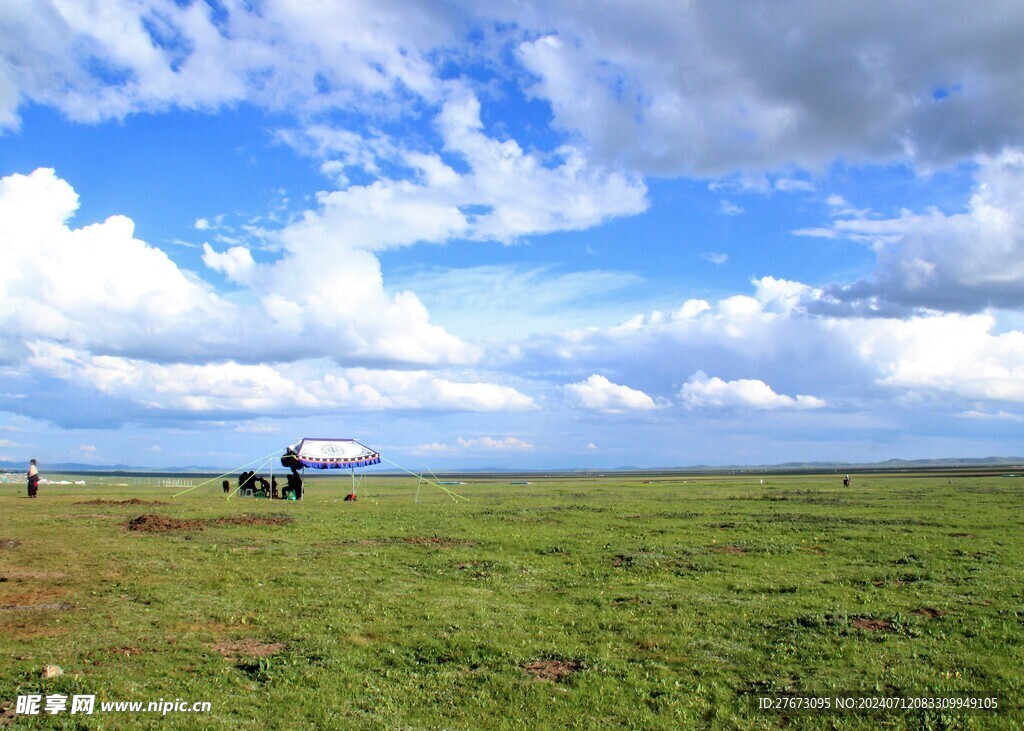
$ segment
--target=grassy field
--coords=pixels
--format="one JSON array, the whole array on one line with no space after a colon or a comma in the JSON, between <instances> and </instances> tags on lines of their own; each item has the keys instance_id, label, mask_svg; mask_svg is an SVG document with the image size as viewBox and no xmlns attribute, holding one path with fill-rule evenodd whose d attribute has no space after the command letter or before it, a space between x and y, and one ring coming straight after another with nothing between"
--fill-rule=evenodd
<instances>
[{"instance_id":1,"label":"grassy field","mask_svg":"<svg viewBox=\"0 0 1024 731\"><path fill-rule=\"evenodd\" d=\"M373 478L357 503L345 503L348 480L315 480L303 503L224 497L212 486L172 499L177 489L119 484L117 478L85 477L85 486L42 486L39 500L26 499L23 484L0 487L0 721L16 728L135 728L153 726L204 729L325 728L349 729L1018 728L1024 696L1024 478L857 475L850 490L833 476L677 477L651 481L609 475L598 479L544 480L513 486L510 479L475 480L454 488L470 500L456 503L437 489L424 487L416 503L416 479ZM790 712L759 709L758 698L783 694L854 695L877 697L995 696L1000 707L995 713L929 710ZM27 694L96 695L95 714L15 715L14 699ZM99 712L99 702L160 700L210 701L206 714ZM40 679L46 664L61 666L62 677ZM131 531L130 520L151 517Z\"/></svg>"}]
</instances>

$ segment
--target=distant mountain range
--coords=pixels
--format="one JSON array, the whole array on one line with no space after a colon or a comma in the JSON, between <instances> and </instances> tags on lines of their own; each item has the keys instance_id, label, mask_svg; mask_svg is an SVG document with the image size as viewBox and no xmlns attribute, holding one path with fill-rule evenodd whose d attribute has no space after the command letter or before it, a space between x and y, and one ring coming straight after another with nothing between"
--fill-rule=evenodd
<instances>
[{"instance_id":1,"label":"distant mountain range","mask_svg":"<svg viewBox=\"0 0 1024 731\"><path fill-rule=\"evenodd\" d=\"M1024 457L993 457L980 458L944 458L911 460L895 459L870 463L836 462L790 462L766 465L703 465L644 468L632 466L609 468L588 467L584 468L531 469L527 470L501 467L453 470L440 468L433 471L437 474L483 474L490 473L573 474L694 472L715 472L824 471L887 470L1019 466L1024 468ZM165 474L217 474L232 471L232 468L193 465L180 467L148 468L121 464L101 465L69 462L40 465L42 473L127 473L156 475ZM25 472L27 464L0 460L0 471Z\"/></svg>"}]
</instances>

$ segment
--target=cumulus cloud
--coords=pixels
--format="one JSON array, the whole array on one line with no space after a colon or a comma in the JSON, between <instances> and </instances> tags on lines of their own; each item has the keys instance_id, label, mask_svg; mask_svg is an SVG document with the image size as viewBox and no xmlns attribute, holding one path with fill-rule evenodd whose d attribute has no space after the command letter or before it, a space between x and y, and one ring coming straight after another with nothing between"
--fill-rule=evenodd
<instances>
[{"instance_id":1,"label":"cumulus cloud","mask_svg":"<svg viewBox=\"0 0 1024 731\"><path fill-rule=\"evenodd\" d=\"M464 171L458 170L439 153L412 151L392 152L413 175L412 179L379 178L370 184L351 186L319 195L320 210L309 213L282 238L286 246L293 247L295 235L307 239L330 236L336 246L366 250L390 249L422 241L443 242L453 238L510 242L521 236L588 228L612 217L640 213L647 208L646 187L639 178L593 167L578 148L563 145L550 156L524 151L514 139L499 140L487 135L480 120L480 103L474 94L453 88L436 117L446 155L461 160Z\"/></svg>"},{"instance_id":2,"label":"cumulus cloud","mask_svg":"<svg viewBox=\"0 0 1024 731\"><path fill-rule=\"evenodd\" d=\"M1024 394L1024 334L1018 330L1001 331L992 314L927 313L905 319L878 317L829 317L810 313L822 291L797 282L766 277L753 281L756 296L737 295L712 302L692 299L673 311L656 311L607 328L585 328L537 338L522 350L527 366L536 372L599 367L618 373L642 390L640 403L673 396L690 408L734 407L812 411L826 404L833 409L862 409L867 402L890 403L894 399L942 397L946 403L978 403L1019 402ZM597 375L562 389L574 405L602 408L613 402L608 394L621 388ZM685 384L672 386L680 370L693 374Z\"/></svg>"},{"instance_id":3,"label":"cumulus cloud","mask_svg":"<svg viewBox=\"0 0 1024 731\"><path fill-rule=\"evenodd\" d=\"M0 272L0 338L9 353L27 341L47 340L98 353L121 354L165 360L193 356L220 359L273 360L328 356L348 365L362 362L420 364L468 363L478 358L481 351L432 324L423 305L412 291L385 294L378 261L370 252L348 251L327 232L311 231L302 226L281 232L289 248L279 259L258 265L245 247L233 247L222 254L204 245L203 262L249 288L250 299L230 301L193 273L180 269L164 252L134 237L134 223L120 215L100 223L72 229L67 223L79 205L76 192L51 169L41 169L29 175L12 175L0 180L0 246L6 266Z\"/></svg>"},{"instance_id":4,"label":"cumulus cloud","mask_svg":"<svg viewBox=\"0 0 1024 731\"><path fill-rule=\"evenodd\" d=\"M594 374L583 382L565 385L563 390L570 401L579 408L610 413L621 413L627 411L648 411L658 407L652 398L641 391L626 386L613 383L604 376Z\"/></svg>"},{"instance_id":5,"label":"cumulus cloud","mask_svg":"<svg viewBox=\"0 0 1024 731\"><path fill-rule=\"evenodd\" d=\"M190 343L198 349L218 339L215 334L234 317L234 307L193 276L179 269L164 252L134 237L134 223L121 215L77 229L66 225L79 206L76 192L51 169L40 169L29 175L12 175L0 180L0 250L4 264L0 271L0 342L6 342L8 352L23 342L39 338L106 351L146 350L165 351L167 342Z\"/></svg>"},{"instance_id":6,"label":"cumulus cloud","mask_svg":"<svg viewBox=\"0 0 1024 731\"><path fill-rule=\"evenodd\" d=\"M384 292L379 263L371 252L352 250L322 254L323 239L312 240L301 230L284 232L289 248L277 259L260 265L245 247L233 247L222 253L204 245L203 262L239 285L241 295L229 301L196 275L178 268L164 253L133 237L132 221L116 216L98 224L73 229L67 222L79 206L76 192L50 169L0 179L0 248L5 264L0 273L0 356L19 368L21 378L45 377L128 406L130 413L179 412L202 416L220 413L321 412L331 408L515 411L537 408L532 398L509 386L470 374L447 374L443 366L477 360L481 351L432 324L421 301L410 290L391 295ZM384 364L430 364L440 370L380 368ZM4 401L13 412L27 407L10 394Z\"/></svg>"},{"instance_id":7,"label":"cumulus cloud","mask_svg":"<svg viewBox=\"0 0 1024 731\"><path fill-rule=\"evenodd\" d=\"M341 408L353 410L520 411L537 408L531 398L508 386L449 378L427 371L391 371L360 368L340 369L325 361L301 361L289 364L244 364L231 361L200 364L164 364L112 356L97 356L50 343L32 343L32 355L26 363L34 372L132 403L140 411L184 413L197 418L210 418L227 413L258 416L285 412L293 415L327 413Z\"/></svg>"},{"instance_id":8,"label":"cumulus cloud","mask_svg":"<svg viewBox=\"0 0 1024 731\"><path fill-rule=\"evenodd\" d=\"M535 448L533 444L514 436L509 436L502 438L484 436L469 438L458 437L454 444L435 442L418 445L412 452L417 455L438 454L449 454L473 452L488 452L531 451Z\"/></svg>"},{"instance_id":9,"label":"cumulus cloud","mask_svg":"<svg viewBox=\"0 0 1024 731\"><path fill-rule=\"evenodd\" d=\"M940 317L920 318L903 322L891 322L889 338L874 339L866 334L862 346L879 357L880 383L912 392L933 392L951 394L978 401L1024 403L1024 332L1018 331L995 333L995 318L987 314L970 316L950 314Z\"/></svg>"},{"instance_id":10,"label":"cumulus cloud","mask_svg":"<svg viewBox=\"0 0 1024 731\"><path fill-rule=\"evenodd\" d=\"M1007 150L997 156L981 158L976 174L976 183L964 211L950 214L933 208L923 212L902 211L897 218L882 218L863 211L851 211L837 218L824 232L829 237L850 239L871 245L878 262L873 277L847 285L834 285L826 289L828 297L818 309L830 313L884 314L923 308L947 311L977 312L989 307L1019 308L1024 306L1024 151Z\"/></svg>"},{"instance_id":11,"label":"cumulus cloud","mask_svg":"<svg viewBox=\"0 0 1024 731\"><path fill-rule=\"evenodd\" d=\"M160 110L172 105L193 109L206 109L248 98L278 109L297 106L312 112L326 104L337 107L365 104L407 91L430 98L439 82L422 53L446 45L462 24L457 15L425 6L406 5L399 9L377 2L360 6L300 5L275 0L251 9L234 3L214 8L204 3L188 4L109 2L90 8L74 3L48 3L25 13L9 3L0 10L0 29L17 51L0 58L0 89L13 86L18 91L1 96L0 119L17 122L16 107L23 99L56 106L73 118L86 121L123 117L133 112Z\"/></svg>"},{"instance_id":12,"label":"cumulus cloud","mask_svg":"<svg viewBox=\"0 0 1024 731\"><path fill-rule=\"evenodd\" d=\"M642 8L611 5L550 5L528 9L549 32L520 44L520 59L537 77L533 93L551 102L556 122L588 140L603 159L627 160L634 166L657 173L695 172L717 174L738 169L772 169L790 162L812 168L837 157L866 161L899 159L939 164L984 152L992 153L1022 136L1020 88L1024 69L1024 52L1012 39L1024 20L1022 8L991 1L975 13L937 12L931 4L870 2L822 13L811 2L796 2L766 13L757 5L646 3ZM926 17L930 32L919 33Z\"/></svg>"},{"instance_id":13,"label":"cumulus cloud","mask_svg":"<svg viewBox=\"0 0 1024 731\"><path fill-rule=\"evenodd\" d=\"M660 174L718 174L791 165L815 168L837 158L860 161L901 160L929 164L960 160L1022 141L1024 103L1017 92L1024 80L1024 53L1016 39L1024 14L1017 4L989 0L968 14L922 2L868 2L823 13L811 0L789 3L766 14L756 5L650 2L641 7L610 4L375 2L306 4L269 0L258 5L109 1L89 10L77 3L47 3L26 13L18 3L0 7L0 28L10 50L0 60L0 125L16 126L19 106L27 102L55 106L76 120L98 120L169 108L210 109L244 100L276 109L298 110L314 124L330 110L357 110L386 121L440 104L453 87L451 64L517 65L511 72L527 80L529 93L550 106L555 121L603 165ZM348 163L360 160L361 141L345 135L333 143ZM806 190L809 183L787 175L777 189ZM468 59L451 50L465 38L473 38Z\"/></svg>"},{"instance_id":14,"label":"cumulus cloud","mask_svg":"<svg viewBox=\"0 0 1024 731\"><path fill-rule=\"evenodd\" d=\"M513 436L498 439L486 437L466 439L459 437L457 441L459 448L477 450L531 450L535 447L530 443Z\"/></svg>"},{"instance_id":15,"label":"cumulus cloud","mask_svg":"<svg viewBox=\"0 0 1024 731\"><path fill-rule=\"evenodd\" d=\"M249 249L242 246L235 246L222 253L215 251L208 243L204 243L202 248L203 254L203 263L211 269L222 272L231 280L244 285L249 279L256 266L255 262Z\"/></svg>"},{"instance_id":16,"label":"cumulus cloud","mask_svg":"<svg viewBox=\"0 0 1024 731\"><path fill-rule=\"evenodd\" d=\"M732 381L725 381L717 377L708 377L703 371L697 371L683 386L679 394L680 399L688 408L748 408L762 410L789 409L811 409L824 407L826 402L813 396L799 395L792 397L776 393L763 381L755 379L740 379Z\"/></svg>"}]
</instances>

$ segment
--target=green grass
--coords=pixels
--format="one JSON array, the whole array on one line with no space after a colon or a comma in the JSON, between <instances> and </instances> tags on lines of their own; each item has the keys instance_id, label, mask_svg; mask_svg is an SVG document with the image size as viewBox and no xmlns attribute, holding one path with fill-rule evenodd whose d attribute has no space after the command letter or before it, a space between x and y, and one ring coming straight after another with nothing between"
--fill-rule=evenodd
<instances>
[{"instance_id":1,"label":"green grass","mask_svg":"<svg viewBox=\"0 0 1024 731\"><path fill-rule=\"evenodd\" d=\"M456 504L438 490L416 494L415 480L382 478L367 483L372 497L346 504L347 480L315 480L303 503L224 498L211 486L171 499L176 489L118 485L115 478L89 478L86 486L42 487L39 500L27 500L22 485L0 487L0 705L24 694L96 694L99 700L211 700L211 714L173 714L172 727L189 729L338 728L342 729L1017 728L1024 681L1024 541L1024 480L996 477L864 476L846 491L836 477L678 478L654 482L611 476L590 480L539 480L527 486L478 479L455 488L470 501ZM854 692L883 696L982 694L997 696L1002 710L993 713L923 712L792 714L757 710L756 697L786 693L841 694ZM209 525L200 530L145 533L126 530L127 521L145 512L191 520L243 515L294 517L285 526ZM16 717L15 728L137 728L159 721L158 717L98 712L92 716ZM537 679L526 668L542 661L571 671L557 680ZM96 498L160 500L152 505L85 504ZM63 677L40 680L45 664L61 665Z\"/></svg>"}]
</instances>

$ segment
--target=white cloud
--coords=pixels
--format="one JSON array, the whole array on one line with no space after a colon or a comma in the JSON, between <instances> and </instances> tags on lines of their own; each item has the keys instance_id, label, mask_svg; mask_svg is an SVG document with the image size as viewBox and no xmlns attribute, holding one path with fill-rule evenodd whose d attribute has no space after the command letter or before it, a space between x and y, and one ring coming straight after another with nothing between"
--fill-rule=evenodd
<instances>
[{"instance_id":1,"label":"white cloud","mask_svg":"<svg viewBox=\"0 0 1024 731\"><path fill-rule=\"evenodd\" d=\"M730 216L736 216L745 213L745 209L727 200L720 201L719 210L724 214Z\"/></svg>"},{"instance_id":2,"label":"white cloud","mask_svg":"<svg viewBox=\"0 0 1024 731\"><path fill-rule=\"evenodd\" d=\"M53 105L79 121L106 119L174 107L209 110L244 100L312 119L329 110L360 111L380 120L419 114L451 91L451 65L486 64L512 75L532 74L530 92L550 105L555 121L605 165L661 174L721 173L795 165L814 168L837 158L855 161L896 159L942 163L992 151L1021 137L1024 54L1010 29L1020 28L1024 12L1014 3L986 2L973 13L935 13L927 3L869 3L823 11L809 0L787 4L766 16L758 7L664 2L633 5L526 2L511 4L405 2L299 3L271 0L255 6L119 1L89 6L62 1L29 10L19 3L0 6L0 27L11 51L0 60L0 124L16 126L21 103ZM807 190L804 181L781 177L779 190ZM474 36L465 57L452 50Z\"/></svg>"},{"instance_id":3,"label":"white cloud","mask_svg":"<svg viewBox=\"0 0 1024 731\"><path fill-rule=\"evenodd\" d=\"M16 41L19 63L0 63L0 78L16 87L24 99L57 106L77 120L120 118L132 112L158 110L172 104L187 108L210 108L248 98L276 108L299 107L312 112L324 105L351 106L375 97L401 94L403 88L430 99L439 84L433 70L421 57L421 51L446 45L460 24L455 16L409 5L398 12L371 2L361 6L307 5L270 1L253 10L231 3L218 12L201 2L182 7L173 4L107 2L90 9L75 3L55 3L20 14L16 6L4 6L0 19L6 37ZM1 111L8 118L14 117L18 96L10 95Z\"/></svg>"},{"instance_id":4,"label":"white cloud","mask_svg":"<svg viewBox=\"0 0 1024 731\"><path fill-rule=\"evenodd\" d=\"M657 408L656 404L652 398L641 391L625 386L613 383L603 376L594 374L584 381L563 386L563 390L569 399L575 406L585 409L610 413L621 413L627 411L645 411Z\"/></svg>"},{"instance_id":5,"label":"white cloud","mask_svg":"<svg viewBox=\"0 0 1024 731\"><path fill-rule=\"evenodd\" d=\"M378 259L370 252L350 248L307 222L283 230L279 236L286 245L278 259L258 264L247 247L232 247L222 254L205 244L202 257L207 267L222 272L242 288L228 300L195 275L178 268L164 253L133 237L133 223L122 216L78 229L66 224L79 205L76 193L50 169L0 179L0 248L6 265L0 272L0 356L17 365L22 378L52 377L84 392L104 394L136 417L147 411L207 415L227 412L256 414L287 409L314 413L340 406L370 409L428 409L450 411L517 411L537 408L532 398L513 388L474 374L447 374L444 366L476 362L482 351L431 323L426 309L413 292L385 293ZM440 371L381 369L381 364L430 365ZM33 405L11 393L3 398L15 412Z\"/></svg>"},{"instance_id":6,"label":"white cloud","mask_svg":"<svg viewBox=\"0 0 1024 731\"><path fill-rule=\"evenodd\" d=\"M974 410L959 413L960 417L969 419L1014 422L1024 422L1024 415L1012 413L1001 410L994 412L989 412Z\"/></svg>"},{"instance_id":7,"label":"white cloud","mask_svg":"<svg viewBox=\"0 0 1024 731\"><path fill-rule=\"evenodd\" d=\"M235 309L194 277L180 270L162 251L134 238L134 224L123 216L112 216L103 222L72 230L65 223L78 208L78 198L73 189L50 169L40 169L29 175L12 175L0 180L0 253L4 262L0 275L0 337L21 342L40 338L108 351L142 349L164 350L168 342L191 343L200 348L233 316Z\"/></svg>"},{"instance_id":8,"label":"white cloud","mask_svg":"<svg viewBox=\"0 0 1024 731\"><path fill-rule=\"evenodd\" d=\"M134 403L139 409L188 413L194 417L228 412L252 415L324 413L340 408L366 410L421 409L474 412L535 410L534 400L511 387L498 384L447 378L425 371L388 371L359 368L339 369L324 361L300 361L292 364L250 365L230 361L201 364L162 364L111 356L94 356L49 343L35 343L27 365L39 373Z\"/></svg>"},{"instance_id":9,"label":"white cloud","mask_svg":"<svg viewBox=\"0 0 1024 731\"><path fill-rule=\"evenodd\" d=\"M485 436L484 437L465 439L460 437L455 441L461 449L472 450L501 451L510 450L530 450L534 449L534 445L530 443L513 436L497 439Z\"/></svg>"},{"instance_id":10,"label":"white cloud","mask_svg":"<svg viewBox=\"0 0 1024 731\"><path fill-rule=\"evenodd\" d=\"M981 159L976 174L976 184L964 211L948 214L933 208L919 213L904 209L897 218L882 219L865 211L849 210L834 221L824 234L833 238L842 237L869 244L877 255L877 264L873 277L847 286L834 285L826 289L832 304L822 310L837 313L921 307L939 310L976 312L988 307L1018 308L1024 306L1024 151L1008 150L995 157Z\"/></svg>"},{"instance_id":11,"label":"white cloud","mask_svg":"<svg viewBox=\"0 0 1024 731\"><path fill-rule=\"evenodd\" d=\"M717 377L708 377L703 371L697 371L683 386L679 394L681 400L689 408L747 408L763 410L788 409L810 409L821 408L826 405L824 401L812 396L799 395L792 397L776 393L763 381L755 379L740 379L732 381L725 381Z\"/></svg>"},{"instance_id":12,"label":"white cloud","mask_svg":"<svg viewBox=\"0 0 1024 731\"><path fill-rule=\"evenodd\" d=\"M728 259L728 254L717 252L708 252L701 254L701 257L714 264L721 265L725 263Z\"/></svg>"},{"instance_id":13,"label":"white cloud","mask_svg":"<svg viewBox=\"0 0 1024 731\"><path fill-rule=\"evenodd\" d=\"M1022 135L1020 88L1024 74L1024 53L1003 29L1021 27L1024 10L993 1L967 19L963 14L934 15L928 5L876 3L821 12L809 2L796 2L765 15L760 7L711 4L648 3L642 7L609 5L531 5L519 15L547 33L520 44L520 59L538 78L533 93L551 102L557 124L587 139L602 158L629 162L642 169L660 174L697 172L716 174L738 170L763 170L791 164L814 168L832 159L933 161L941 163L995 150ZM960 39L954 48L943 39L954 36ZM919 32L927 18L930 32ZM957 93L936 94L940 87Z\"/></svg>"},{"instance_id":14,"label":"white cloud","mask_svg":"<svg viewBox=\"0 0 1024 731\"><path fill-rule=\"evenodd\" d=\"M412 453L419 456L434 454L448 454L482 452L525 452L535 450L533 444L514 436L509 436L502 438L485 436L469 438L458 437L454 444L435 442L418 445Z\"/></svg>"},{"instance_id":15,"label":"white cloud","mask_svg":"<svg viewBox=\"0 0 1024 731\"><path fill-rule=\"evenodd\" d=\"M251 253L245 246L235 246L222 253L218 253L208 244L204 242L202 259L204 264L213 270L222 272L231 280L241 284L247 283L250 279L256 265Z\"/></svg>"},{"instance_id":16,"label":"white cloud","mask_svg":"<svg viewBox=\"0 0 1024 731\"><path fill-rule=\"evenodd\" d=\"M978 409L980 403L1019 403L1024 401L1024 333L1014 328L1000 333L995 316L933 313L905 319L878 317L833 317L809 314L821 292L802 283L766 277L754 281L757 297L738 295L713 302L692 299L674 311L638 316L611 328L586 328L540 337L522 348L524 367L536 372L602 368L643 389L637 392L654 403L673 395L692 408L726 406L810 411L827 403L831 409L861 411L867 403L911 405L907 398L922 398L960 410ZM562 389L576 405L602 409L601 395L617 388L601 376ZM681 371L697 375L681 386L671 380Z\"/></svg>"},{"instance_id":17,"label":"white cloud","mask_svg":"<svg viewBox=\"0 0 1024 731\"><path fill-rule=\"evenodd\" d=\"M420 364L471 363L481 351L430 323L427 311L412 291L385 294L378 259L370 252L348 250L333 232L302 224L281 231L288 248L279 259L258 265L247 248L236 246L221 254L204 245L204 263L248 288L249 297L226 299L193 274L178 268L165 253L133 237L134 223L121 215L78 229L66 225L79 204L77 194L51 170L41 169L29 175L13 175L0 180L0 248L6 265L0 272L0 345L7 339L9 350L24 342L47 340L98 353L127 353L146 358L176 359L192 355L213 359L290 360L328 355L340 362L391 362Z\"/></svg>"},{"instance_id":18,"label":"white cloud","mask_svg":"<svg viewBox=\"0 0 1024 731\"><path fill-rule=\"evenodd\" d=\"M950 393L964 398L994 402L1024 403L1024 332L1016 331L994 334L994 318L989 315L947 315L888 323L889 337L876 339L866 334L862 347L871 352L880 362L880 383L905 390Z\"/></svg>"},{"instance_id":19,"label":"white cloud","mask_svg":"<svg viewBox=\"0 0 1024 731\"><path fill-rule=\"evenodd\" d=\"M783 192L814 192L816 188L815 184L808 180L788 178L780 178L774 182L774 189Z\"/></svg>"},{"instance_id":20,"label":"white cloud","mask_svg":"<svg viewBox=\"0 0 1024 731\"><path fill-rule=\"evenodd\" d=\"M755 296L764 310L774 312L788 312L804 308L807 304L816 300L821 296L821 291L804 284L783 279L777 279L771 276L766 276L759 279L751 280L755 287Z\"/></svg>"}]
</instances>

